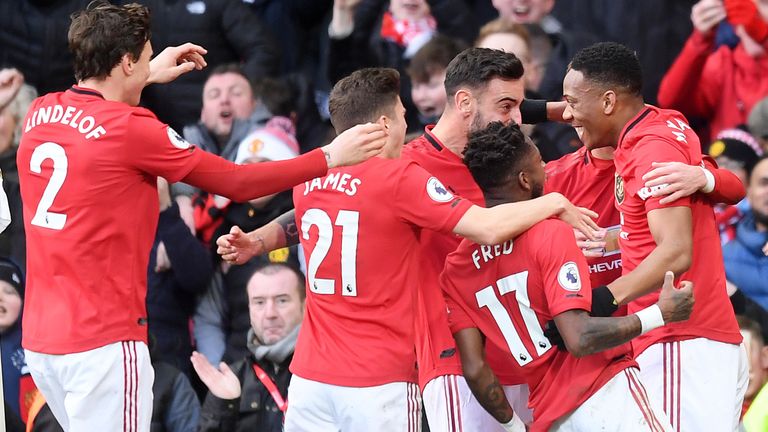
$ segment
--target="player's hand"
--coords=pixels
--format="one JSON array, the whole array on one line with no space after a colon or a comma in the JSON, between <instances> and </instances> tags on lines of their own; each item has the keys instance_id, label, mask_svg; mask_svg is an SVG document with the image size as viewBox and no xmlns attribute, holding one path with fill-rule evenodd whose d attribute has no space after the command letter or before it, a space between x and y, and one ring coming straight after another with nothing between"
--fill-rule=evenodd
<instances>
[{"instance_id":1,"label":"player's hand","mask_svg":"<svg viewBox=\"0 0 768 432\"><path fill-rule=\"evenodd\" d=\"M722 0L701 0L692 7L691 18L694 28L704 34L708 34L715 29L718 24L726 18L726 10L723 4Z\"/></svg>"},{"instance_id":2,"label":"player's hand","mask_svg":"<svg viewBox=\"0 0 768 432\"><path fill-rule=\"evenodd\" d=\"M203 56L207 53L207 50L200 46L191 43L187 43L182 45L174 47L168 47L150 61L150 75L147 81L146 85L154 83L167 83L190 71L203 69L207 64Z\"/></svg>"},{"instance_id":3,"label":"player's hand","mask_svg":"<svg viewBox=\"0 0 768 432\"><path fill-rule=\"evenodd\" d=\"M704 172L700 166L694 166L679 162L652 162L652 170L645 174L642 178L645 183L645 187L651 188L662 185L667 185L657 189L652 189L652 196L656 197L665 196L660 200L660 204L665 204L673 202L678 199L689 196L697 192L705 186L707 182Z\"/></svg>"},{"instance_id":4,"label":"player's hand","mask_svg":"<svg viewBox=\"0 0 768 432\"><path fill-rule=\"evenodd\" d=\"M24 78L21 72L13 68L0 69L0 109L2 109L12 102L24 83Z\"/></svg>"},{"instance_id":5,"label":"player's hand","mask_svg":"<svg viewBox=\"0 0 768 432\"><path fill-rule=\"evenodd\" d=\"M681 281L679 287L674 287L674 273L668 270L665 275L664 282L659 296L658 305L661 310L664 321L666 323L688 320L694 307L693 283L689 281Z\"/></svg>"},{"instance_id":6,"label":"player's hand","mask_svg":"<svg viewBox=\"0 0 768 432\"><path fill-rule=\"evenodd\" d=\"M582 251L585 257L600 257L604 256L606 243L604 240L607 231L603 229L595 233L597 240L592 240L588 239L585 234L580 231L574 229L574 234L576 238L576 244Z\"/></svg>"},{"instance_id":7,"label":"player's hand","mask_svg":"<svg viewBox=\"0 0 768 432\"><path fill-rule=\"evenodd\" d=\"M383 127L377 123L368 123L357 125L341 133L329 144L322 148L325 153L330 156L328 168L353 165L360 163L379 154L382 150L387 141L387 135Z\"/></svg>"},{"instance_id":8,"label":"player's hand","mask_svg":"<svg viewBox=\"0 0 768 432\"><path fill-rule=\"evenodd\" d=\"M599 215L590 209L575 206L568 200L560 194L552 193L548 195L556 195L561 199L560 203L561 209L558 218L572 226L574 229L583 233L586 238L592 241L597 241L601 239L597 236L601 231L601 229L594 220Z\"/></svg>"},{"instance_id":9,"label":"player's hand","mask_svg":"<svg viewBox=\"0 0 768 432\"><path fill-rule=\"evenodd\" d=\"M249 234L244 232L237 226L234 226L230 229L230 233L221 236L216 240L217 248L217 253L221 256L223 260L231 264L243 264L255 256L268 252L263 249L263 242L253 238Z\"/></svg>"},{"instance_id":10,"label":"player's hand","mask_svg":"<svg viewBox=\"0 0 768 432\"><path fill-rule=\"evenodd\" d=\"M194 350L190 359L194 368L201 380L208 388L213 395L221 399L230 400L240 397L241 393L241 385L238 378L227 365L222 361L217 369L210 364L206 357Z\"/></svg>"}]
</instances>

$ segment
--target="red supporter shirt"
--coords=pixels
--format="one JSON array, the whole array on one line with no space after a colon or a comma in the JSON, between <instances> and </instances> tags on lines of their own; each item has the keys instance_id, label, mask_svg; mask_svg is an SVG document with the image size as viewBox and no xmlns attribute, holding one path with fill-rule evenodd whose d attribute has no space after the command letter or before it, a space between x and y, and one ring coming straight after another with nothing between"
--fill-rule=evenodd
<instances>
[{"instance_id":1,"label":"red supporter shirt","mask_svg":"<svg viewBox=\"0 0 768 432\"><path fill-rule=\"evenodd\" d=\"M459 355L452 335L448 326L445 302L438 284L438 278L443 269L446 257L457 248L463 238L452 233L446 233L423 229L420 234L421 256L416 332L416 342L419 373L419 384L422 388L435 377L448 374L462 375L462 370ZM452 192L480 206L485 206L485 201L482 193L461 158L441 143L431 132L431 127L427 127L423 135L411 141L404 147L402 157L415 162L435 177Z\"/></svg>"},{"instance_id":2,"label":"red supporter shirt","mask_svg":"<svg viewBox=\"0 0 768 432\"><path fill-rule=\"evenodd\" d=\"M423 228L450 233L472 204L467 200L456 197L437 180L413 162L401 159L389 160L374 158L357 166L331 170L328 175L293 188L297 222L301 228L301 241L307 261L307 289L306 311L291 368L292 372L304 378L335 385L361 387L416 380L414 332L419 273L421 267L419 237Z\"/></svg>"},{"instance_id":3,"label":"red supporter shirt","mask_svg":"<svg viewBox=\"0 0 768 432\"><path fill-rule=\"evenodd\" d=\"M156 176L164 176L170 183L183 179L197 163L201 152L187 143L146 109L131 107L123 103L104 100L97 91L74 87L68 91L49 94L34 100L24 121L24 130L17 156L27 243L27 287L25 301L23 346L29 350L50 354L63 354L85 351L123 340L147 341L145 296L148 259L158 219L158 197L156 187Z\"/></svg>"},{"instance_id":4,"label":"red supporter shirt","mask_svg":"<svg viewBox=\"0 0 768 432\"><path fill-rule=\"evenodd\" d=\"M668 162L675 161L693 165L701 163L700 141L681 114L676 111L647 106L622 131L614 162L617 170L615 182L615 200L622 219L620 236L624 273L630 273L651 253L656 246L647 221L647 213L655 209L682 206L690 207L692 215L693 237L693 254L691 266L688 271L678 276L678 280L689 280L693 282L696 304L689 321L670 324L652 331L633 340L633 347L637 356L650 345L663 341L682 340L701 337L727 343L738 344L742 340L732 307L726 293L723 260L719 236L712 207L708 200L698 195L679 199L672 203L661 206L659 198L650 197L651 189L644 187L642 176L651 170L652 162ZM628 313L633 313L658 302L658 290L629 303Z\"/></svg>"},{"instance_id":5,"label":"red supporter shirt","mask_svg":"<svg viewBox=\"0 0 768 432\"><path fill-rule=\"evenodd\" d=\"M580 358L553 347L543 333L544 324L558 314L575 309L589 311L591 307L591 289L588 269L584 256L576 245L572 228L559 220L549 219L537 224L514 240L500 245L481 246L465 239L456 251L449 255L440 282L448 303L451 328L454 332L467 328L478 328L488 340L505 349L505 366L523 375L530 389L529 405L533 410L534 422L530 431L545 431L558 419L574 410L621 370L637 364L630 358L628 345Z\"/></svg>"},{"instance_id":6,"label":"red supporter shirt","mask_svg":"<svg viewBox=\"0 0 768 432\"><path fill-rule=\"evenodd\" d=\"M607 229L606 242L602 257L587 258L592 286L607 285L621 276L622 268L618 237L620 226L620 217L612 199L614 186L615 167L612 160L604 160L593 157L583 146L573 153L568 154L555 161L547 162L546 171L545 193L560 192L575 205L588 208L598 213L597 225Z\"/></svg>"}]
</instances>

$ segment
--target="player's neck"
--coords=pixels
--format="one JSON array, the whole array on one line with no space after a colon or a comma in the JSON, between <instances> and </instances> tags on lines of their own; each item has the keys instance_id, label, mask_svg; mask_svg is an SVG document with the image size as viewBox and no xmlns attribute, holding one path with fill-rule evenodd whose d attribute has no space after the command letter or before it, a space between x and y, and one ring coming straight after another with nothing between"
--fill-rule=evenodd
<instances>
[{"instance_id":1,"label":"player's neck","mask_svg":"<svg viewBox=\"0 0 768 432\"><path fill-rule=\"evenodd\" d=\"M87 78L89 79L82 80L78 82L78 86L94 90L99 92L105 100L128 103L124 90L118 83L113 80L107 79Z\"/></svg>"},{"instance_id":2,"label":"player's neck","mask_svg":"<svg viewBox=\"0 0 768 432\"><path fill-rule=\"evenodd\" d=\"M638 114L646 108L646 106L642 98L638 97L628 97L622 104L618 106L615 114L614 125L614 129L612 132L612 141L614 149L618 146L622 131Z\"/></svg>"},{"instance_id":3,"label":"player's neck","mask_svg":"<svg viewBox=\"0 0 768 432\"><path fill-rule=\"evenodd\" d=\"M615 148L608 146L605 147L603 147L590 150L591 156L597 159L606 160L614 160L614 154Z\"/></svg>"},{"instance_id":4,"label":"player's neck","mask_svg":"<svg viewBox=\"0 0 768 432\"><path fill-rule=\"evenodd\" d=\"M503 192L496 192L490 191L486 193L484 191L484 197L487 208L493 207L499 205L527 200L531 199L531 195L530 192L516 191L509 192L508 190Z\"/></svg>"},{"instance_id":5,"label":"player's neck","mask_svg":"<svg viewBox=\"0 0 768 432\"><path fill-rule=\"evenodd\" d=\"M468 141L468 132L462 123L460 118L454 112L450 112L447 108L446 110L433 128L431 132L445 147L461 158Z\"/></svg>"}]
</instances>

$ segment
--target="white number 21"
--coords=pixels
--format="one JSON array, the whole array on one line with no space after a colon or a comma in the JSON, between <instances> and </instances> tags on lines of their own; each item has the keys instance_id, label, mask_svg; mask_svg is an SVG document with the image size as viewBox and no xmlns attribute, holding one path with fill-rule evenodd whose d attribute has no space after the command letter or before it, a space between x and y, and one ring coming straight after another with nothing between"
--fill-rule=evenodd
<instances>
[{"instance_id":1,"label":"white number 21","mask_svg":"<svg viewBox=\"0 0 768 432\"><path fill-rule=\"evenodd\" d=\"M309 231L313 225L318 226L318 240L309 258L307 272L308 281L310 290L317 294L335 294L335 279L320 279L316 277L318 269L330 250L334 231L334 227L328 214L321 209L313 208L305 212L301 220L301 227L303 238L309 241ZM340 210L335 221L335 226L340 226L342 230L341 259L341 266L342 296L357 296L356 279L356 258L358 235L359 211Z\"/></svg>"},{"instance_id":2,"label":"white number 21","mask_svg":"<svg viewBox=\"0 0 768 432\"><path fill-rule=\"evenodd\" d=\"M42 164L44 160L49 159L53 160L53 169L52 174L40 200L34 216L31 221L31 224L55 230L60 230L64 227L67 218L66 214L50 212L48 211L63 184L67 174L68 166L68 160L63 147L58 144L51 142L46 142L36 147L33 152L30 161L30 170L35 173L40 174L42 171Z\"/></svg>"}]
</instances>

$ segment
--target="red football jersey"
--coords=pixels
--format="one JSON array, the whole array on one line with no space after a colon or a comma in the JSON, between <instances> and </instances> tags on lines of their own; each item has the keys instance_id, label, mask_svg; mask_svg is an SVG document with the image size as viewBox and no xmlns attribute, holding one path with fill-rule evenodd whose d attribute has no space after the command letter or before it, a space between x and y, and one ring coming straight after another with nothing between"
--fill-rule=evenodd
<instances>
[{"instance_id":1,"label":"red football jersey","mask_svg":"<svg viewBox=\"0 0 768 432\"><path fill-rule=\"evenodd\" d=\"M472 203L455 196L436 179L414 163L403 159L389 160L374 158L357 166L331 170L328 175L293 188L297 222L301 230L301 241L307 262L307 292L306 311L291 368L292 372L304 378L336 385L362 387L402 381L414 382L416 378L414 330L420 261L419 235L423 228L450 233Z\"/></svg>"},{"instance_id":2,"label":"red football jersey","mask_svg":"<svg viewBox=\"0 0 768 432\"><path fill-rule=\"evenodd\" d=\"M655 209L679 206L690 207L692 215L693 237L693 256L689 271L677 276L679 280L691 280L694 285L695 307L689 320L664 326L633 340L634 353L639 354L650 345L658 342L702 337L727 343L740 343L742 339L726 290L723 260L718 231L712 207L708 200L697 195L680 199L662 206L659 198L651 197L652 190L644 186L642 176L651 170L651 163L676 161L693 165L701 163L700 141L688 125L686 120L679 112L647 106L625 128L622 132L614 161L617 171L615 181L615 203L621 214L621 227L620 240L625 274L631 272L652 252L656 245L648 225L647 213ZM657 290L628 304L630 314L656 303L659 295Z\"/></svg>"},{"instance_id":3,"label":"red football jersey","mask_svg":"<svg viewBox=\"0 0 768 432\"><path fill-rule=\"evenodd\" d=\"M529 405L533 410L534 421L531 431L546 431L554 421L575 409L622 369L636 365L629 355L628 345L580 358L553 347L543 333L544 324L555 316L568 310L579 309L589 311L591 307L591 289L588 269L584 256L576 245L572 228L559 220L550 219L537 224L514 240L497 245L483 247L465 239L456 251L449 256L440 282L448 303L453 331L476 326L496 346L506 347L506 366L523 375L530 389Z\"/></svg>"},{"instance_id":4,"label":"red football jersey","mask_svg":"<svg viewBox=\"0 0 768 432\"><path fill-rule=\"evenodd\" d=\"M593 157L584 146L575 152L566 155L557 160L546 163L546 173L545 192L560 192L575 205L588 208L598 213L597 225L607 229L606 242L602 257L593 257L587 258L592 286L607 285L622 275L621 256L618 241L620 222L619 213L614 204L613 197L615 166L612 160L604 160Z\"/></svg>"},{"instance_id":5,"label":"red football jersey","mask_svg":"<svg viewBox=\"0 0 768 432\"><path fill-rule=\"evenodd\" d=\"M418 303L416 326L416 344L419 375L419 384L422 388L435 377L448 374L462 375L462 370L459 355L451 332L448 325L445 302L438 284L438 278L443 269L446 257L458 247L463 238L452 233L446 233L423 229L420 234L421 256ZM431 132L431 127L427 127L424 134L408 143L403 150L402 157L407 160L412 160L438 179L449 191L462 197L479 206L486 206L483 195L461 157L444 146Z\"/></svg>"},{"instance_id":6,"label":"red football jersey","mask_svg":"<svg viewBox=\"0 0 768 432\"><path fill-rule=\"evenodd\" d=\"M196 164L200 153L147 110L104 99L97 91L74 87L64 92L48 94L34 101L24 121L24 130L17 156L27 243L27 287L25 301L23 346L29 350L50 354L62 354L85 351L123 340L147 341L145 296L148 260L159 214L156 176L163 176L172 183L184 178Z\"/></svg>"}]
</instances>

